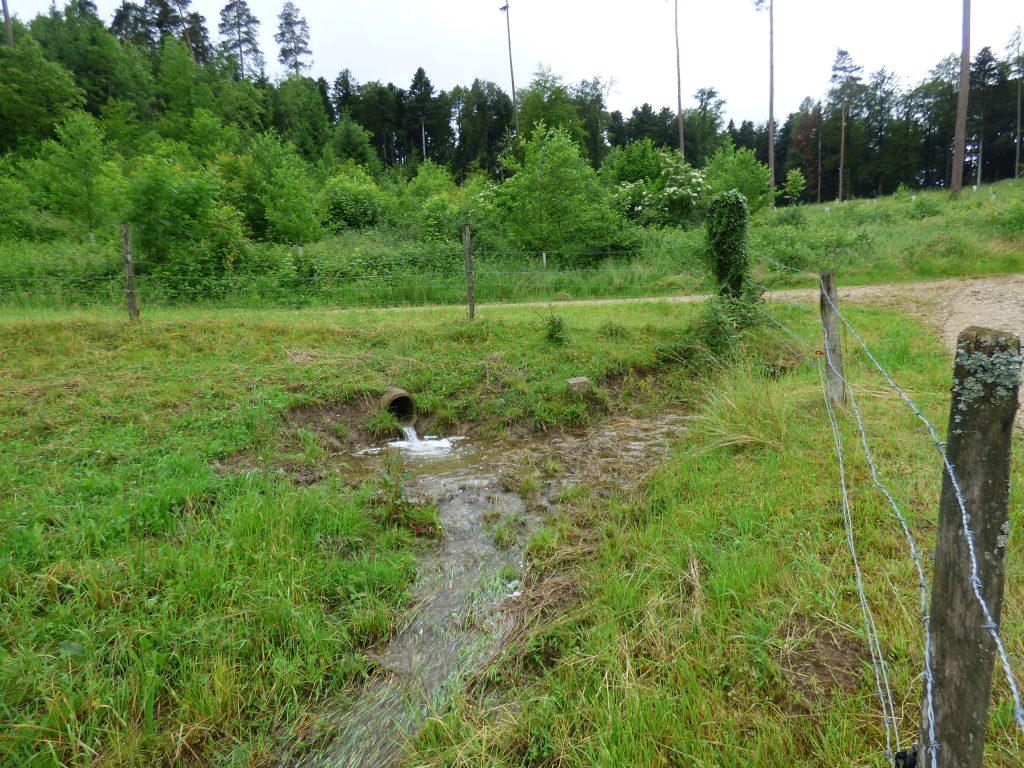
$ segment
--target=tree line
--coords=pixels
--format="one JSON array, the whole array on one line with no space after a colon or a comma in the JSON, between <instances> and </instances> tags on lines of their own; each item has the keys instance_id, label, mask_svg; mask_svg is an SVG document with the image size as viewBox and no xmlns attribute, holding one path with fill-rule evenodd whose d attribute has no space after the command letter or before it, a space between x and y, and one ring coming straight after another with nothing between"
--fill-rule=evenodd
<instances>
[{"instance_id":1,"label":"tree line","mask_svg":"<svg viewBox=\"0 0 1024 768\"><path fill-rule=\"evenodd\" d=\"M782 122L723 121L724 98L711 86L695 92L696 106L677 112L643 103L628 115L607 109L608 84L598 78L570 85L549 70L539 69L528 86L517 93L522 136L514 136L513 100L498 84L480 79L448 90L436 89L423 68L416 69L408 88L375 80L361 82L346 68L331 82L303 74L311 67L308 24L295 4L286 1L277 20L278 59L288 74L272 83L257 37L261 23L244 0L232 0L221 9L216 43L203 16L190 9L190 0L122 2L107 25L89 0L76 0L12 27L11 45L0 53L0 149L5 156L31 156L76 109L99 119L108 141L124 156L145 155L158 139L205 145L203 151L243 149L271 129L312 164L353 160L377 176L388 168L410 169L425 160L446 166L459 182L480 171L497 180L509 172L501 154L521 151L537 126L561 128L577 143L592 166L599 169L613 148L648 139L655 147L678 148L685 132L687 162L701 169L723 144L748 149L773 170L769 186L783 186L794 171L805 179L800 201L889 194L901 185L931 189L950 185L958 82L957 57L943 58L920 84L904 89L895 74L883 68L867 75L848 52L839 49L832 70L832 87L821 99L808 98ZM974 182L988 182L1019 175L1019 103L1024 64L1019 28L1002 55L983 47L971 61L966 176Z\"/></svg>"}]
</instances>

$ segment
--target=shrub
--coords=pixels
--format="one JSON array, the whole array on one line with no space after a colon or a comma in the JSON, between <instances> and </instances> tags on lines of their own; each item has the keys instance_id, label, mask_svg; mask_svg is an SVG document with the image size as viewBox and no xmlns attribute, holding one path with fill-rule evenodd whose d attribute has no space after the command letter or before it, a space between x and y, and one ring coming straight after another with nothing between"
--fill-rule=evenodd
<instances>
[{"instance_id":1,"label":"shrub","mask_svg":"<svg viewBox=\"0 0 1024 768\"><path fill-rule=\"evenodd\" d=\"M504 157L505 168L515 174L501 185L497 192L497 204L507 223L510 239L516 247L530 251L548 251L554 259L568 265L588 265L597 261L607 252L621 251L633 245L630 231L614 208L610 196L568 132L560 128L548 129L540 125L525 143L525 159L521 162L510 156Z\"/></svg>"},{"instance_id":2,"label":"shrub","mask_svg":"<svg viewBox=\"0 0 1024 768\"><path fill-rule=\"evenodd\" d=\"M213 217L218 188L215 178L208 174L189 169L169 158L150 156L143 160L128 189L128 204L130 219L134 226L135 241L141 256L140 262L143 266L168 263L175 252L195 250L206 232Z\"/></svg>"},{"instance_id":3,"label":"shrub","mask_svg":"<svg viewBox=\"0 0 1024 768\"><path fill-rule=\"evenodd\" d=\"M716 195L711 201L708 208L707 225L708 255L711 267L723 295L735 299L741 299L748 276L749 262L747 226L749 218L746 198L735 189Z\"/></svg>"},{"instance_id":4,"label":"shrub","mask_svg":"<svg viewBox=\"0 0 1024 768\"><path fill-rule=\"evenodd\" d=\"M771 193L767 166L757 160L753 151L746 148L737 149L728 143L716 151L709 161L705 169L705 178L707 185L706 198L709 202L715 196L730 190L737 190L745 197L750 214L755 213L771 203Z\"/></svg>"},{"instance_id":5,"label":"shrub","mask_svg":"<svg viewBox=\"0 0 1024 768\"><path fill-rule=\"evenodd\" d=\"M381 221L386 202L386 197L366 171L354 164L348 164L335 176L325 184L321 198L321 206L325 216L325 224L336 233L344 228L363 229L375 226Z\"/></svg>"}]
</instances>

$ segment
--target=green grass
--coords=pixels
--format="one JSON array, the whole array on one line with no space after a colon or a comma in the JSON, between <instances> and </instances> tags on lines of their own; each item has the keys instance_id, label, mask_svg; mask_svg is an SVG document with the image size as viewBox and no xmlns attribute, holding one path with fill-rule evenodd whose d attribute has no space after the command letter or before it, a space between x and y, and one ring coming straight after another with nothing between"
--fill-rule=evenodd
<instances>
[{"instance_id":1,"label":"green grass","mask_svg":"<svg viewBox=\"0 0 1024 768\"><path fill-rule=\"evenodd\" d=\"M749 237L759 278L782 286L812 285L814 279L781 273L762 259L763 255L801 270L837 269L844 284L890 282L1024 271L1024 182L1006 181L951 198L947 192L909 192L886 198L764 210L753 217ZM252 244L250 258L224 274L210 275L196 265L166 265L154 271L140 262L137 286L143 308L197 304L213 307L367 307L465 303L466 282L459 244L397 242L395 234L377 230L329 237L298 252L280 244ZM497 303L669 295L705 291L708 280L701 256L704 246L703 226L690 228L642 231L636 251L611 258L596 257L591 269L542 268L538 253L479 254L473 270L477 303ZM50 242L4 242L0 266L0 306L36 308L113 307L123 302L120 247L116 231L99 232L94 240L69 236Z\"/></svg>"},{"instance_id":2,"label":"green grass","mask_svg":"<svg viewBox=\"0 0 1024 768\"><path fill-rule=\"evenodd\" d=\"M865 284L1024 272L1024 182L1008 181L964 191L959 198L951 198L947 192L908 192L877 200L860 200L766 211L756 217L751 233L752 250L794 267L815 272L824 268L836 269L843 284ZM784 272L776 276L779 285L814 285L815 279L795 277ZM773 268L762 266L766 273L777 271Z\"/></svg>"},{"instance_id":3,"label":"green grass","mask_svg":"<svg viewBox=\"0 0 1024 768\"><path fill-rule=\"evenodd\" d=\"M680 305L644 304L624 314L617 308L567 308L565 345L546 341L544 309L486 310L471 324L458 309L389 313L148 311L139 325L126 325L118 311L69 312L14 310L0 318L0 724L0 764L46 766L261 765L351 691L368 670L360 648L387 635L406 602L417 549L436 533L436 510L411 508L402 501L400 467L383 488L349 489L338 479L303 488L288 480L297 470L320 467L333 439L350 438L362 424L294 424L287 415L295 406L365 404L393 383L409 390L440 431L465 423L478 430L539 429L584 424L601 417L610 398L573 399L565 392L565 379L584 374L600 388L632 369L661 367L679 344L696 309ZM613 317L622 330L611 338L602 331Z\"/></svg>"},{"instance_id":4,"label":"green grass","mask_svg":"<svg viewBox=\"0 0 1024 768\"><path fill-rule=\"evenodd\" d=\"M506 655L421 733L411 763L416 766L751 766L885 765L885 741L842 521L837 466L813 356L783 374L756 364L775 343L754 338L750 360L715 371L688 390L695 405L694 421L669 462L636 494L603 498L585 490L563 500L561 511L531 542L532 567L525 592L541 606L562 605L560 611L540 610ZM859 554L890 674L906 749L915 738L920 709L923 644L915 571L893 513L871 483L850 411L839 413L845 443ZM847 373L856 386L884 481L894 490L926 555L933 549L941 466L921 425L851 343L847 348ZM930 331L886 310L847 310L886 366L944 431L952 360ZM1017 524L1011 535L1002 631L1020 674L1024 674L1024 542ZM1009 768L1024 760L1024 742L1012 724L1010 692L998 671L985 765ZM816 316L796 309L776 307L772 312L816 345ZM1011 517L1018 524L1023 474L1015 462Z\"/></svg>"}]
</instances>

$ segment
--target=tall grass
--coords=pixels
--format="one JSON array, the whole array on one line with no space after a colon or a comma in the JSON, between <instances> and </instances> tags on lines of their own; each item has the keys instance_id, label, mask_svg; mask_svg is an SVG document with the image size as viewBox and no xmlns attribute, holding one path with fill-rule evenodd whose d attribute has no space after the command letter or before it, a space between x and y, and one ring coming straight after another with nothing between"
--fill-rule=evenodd
<instances>
[{"instance_id":1,"label":"tall grass","mask_svg":"<svg viewBox=\"0 0 1024 768\"><path fill-rule=\"evenodd\" d=\"M675 455L636 496L601 499L583 489L538 537L530 586L539 601L570 582L578 599L558 612L538 611L522 640L510 648L502 662L424 730L409 761L415 766L630 765L756 766L887 765L883 725L841 517L838 473L813 356L784 373L745 362L716 371L690 391L695 408L693 428L679 439ZM920 709L923 644L915 571L894 514L872 484L851 414L841 411L859 554L895 696L904 749L916 740ZM903 403L875 378L870 363L854 351L847 360L884 478L896 494L925 553L932 549L942 473L929 438ZM847 310L880 357L934 420L944 425L951 361L930 332L890 312ZM1010 768L1024 760L1024 743L1012 722L1012 701L1004 681L998 679L991 713L986 765ZM1016 526L1011 534L1002 633L1018 663L1024 650L1022 539ZM812 343L817 336L812 318L792 310L773 310ZM1022 474L1016 461L1011 516L1018 517Z\"/></svg>"}]
</instances>

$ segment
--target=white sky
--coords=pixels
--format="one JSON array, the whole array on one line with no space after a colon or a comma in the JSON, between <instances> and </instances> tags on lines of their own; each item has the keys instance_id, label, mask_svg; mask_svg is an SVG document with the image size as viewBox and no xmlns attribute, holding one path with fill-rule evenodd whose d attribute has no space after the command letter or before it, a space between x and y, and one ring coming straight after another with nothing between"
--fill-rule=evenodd
<instances>
[{"instance_id":1,"label":"white sky","mask_svg":"<svg viewBox=\"0 0 1024 768\"><path fill-rule=\"evenodd\" d=\"M378 80L407 88L417 67L423 66L437 89L470 84L475 77L492 80L510 91L505 16L498 10L505 0L378 0L374 2L294 0L310 24L314 75L332 82L340 69L349 68L359 82ZM676 108L673 0L589 0L511 0L512 41L517 88L526 86L540 63L572 83L597 76L614 82L608 106L626 113L643 102ZM776 46L776 114L780 121L806 96L824 96L837 47L846 48L867 73L884 66L914 84L944 56L959 50L962 0L777 0L775 12ZM692 95L699 87L715 87L726 101L726 117L763 122L767 117L768 63L768 16L754 11L752 0L680 0L684 107L693 105ZM1024 24L1024 0L974 0L972 7L972 55L987 44L1001 57L1014 27ZM271 76L281 73L273 37L283 0L248 0L261 23L262 46ZM12 12L24 21L48 9L51 0L9 0ZM204 15L214 40L223 0L193 0L193 9ZM96 0L101 15L108 23L120 0Z\"/></svg>"}]
</instances>

